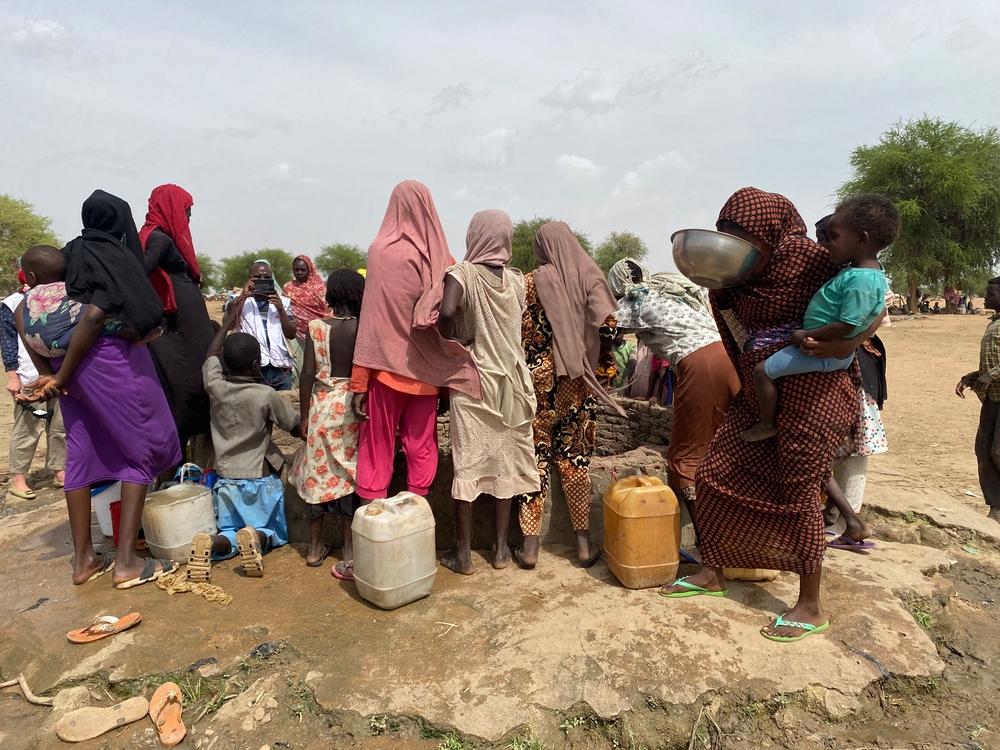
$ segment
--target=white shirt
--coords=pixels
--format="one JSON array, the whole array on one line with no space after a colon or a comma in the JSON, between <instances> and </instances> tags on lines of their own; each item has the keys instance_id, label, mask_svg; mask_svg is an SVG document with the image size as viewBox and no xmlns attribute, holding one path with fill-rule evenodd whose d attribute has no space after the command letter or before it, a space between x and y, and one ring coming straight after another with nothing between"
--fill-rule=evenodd
<instances>
[{"instance_id":1,"label":"white shirt","mask_svg":"<svg viewBox=\"0 0 1000 750\"><path fill-rule=\"evenodd\" d=\"M261 349L261 366L272 365L279 368L292 368L293 360L288 348L288 343L282 330L280 318L273 304L269 304L267 310L266 323L258 307L257 300L252 296L245 300L240 320L240 330L253 336L259 342ZM286 297L278 295L287 313L291 318L291 301Z\"/></svg>"},{"instance_id":2,"label":"white shirt","mask_svg":"<svg viewBox=\"0 0 1000 750\"><path fill-rule=\"evenodd\" d=\"M18 353L18 368L16 372L22 384L30 383L38 379L39 375L25 347L20 335L17 336ZM2 304L8 307L12 312L16 312L18 306L24 298L24 294L20 292L16 292L3 300Z\"/></svg>"}]
</instances>

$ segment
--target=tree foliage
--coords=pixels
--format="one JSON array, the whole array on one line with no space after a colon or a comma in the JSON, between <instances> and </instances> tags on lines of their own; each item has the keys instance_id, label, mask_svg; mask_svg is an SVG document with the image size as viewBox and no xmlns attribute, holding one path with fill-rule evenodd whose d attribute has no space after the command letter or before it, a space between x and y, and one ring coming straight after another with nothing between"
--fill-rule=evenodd
<instances>
[{"instance_id":1,"label":"tree foliage","mask_svg":"<svg viewBox=\"0 0 1000 750\"><path fill-rule=\"evenodd\" d=\"M210 256L206 254L197 254L197 260L201 270L202 280L202 288L206 291L210 289L219 289L222 276L222 268L220 263Z\"/></svg>"},{"instance_id":2,"label":"tree foliage","mask_svg":"<svg viewBox=\"0 0 1000 750\"><path fill-rule=\"evenodd\" d=\"M607 238L597 247L594 253L594 259L606 276L613 265L620 260L627 258L641 260L647 255L648 250L644 242L635 234L626 231L624 232L611 232Z\"/></svg>"},{"instance_id":3,"label":"tree foliage","mask_svg":"<svg viewBox=\"0 0 1000 750\"><path fill-rule=\"evenodd\" d=\"M862 193L882 193L894 200L902 216L901 236L881 258L895 284L904 284L913 306L918 286L957 287L969 279L978 278L992 270L1000 259L1000 135L995 128L975 131L956 123L926 117L892 126L875 146L859 146L852 154L853 177L838 191L841 199Z\"/></svg>"},{"instance_id":4,"label":"tree foliage","mask_svg":"<svg viewBox=\"0 0 1000 750\"><path fill-rule=\"evenodd\" d=\"M5 194L0 194L0 289L6 293L14 290L17 285L17 275L16 260L27 250L34 245L43 244L62 246L52 231L49 219L36 213L32 205Z\"/></svg>"},{"instance_id":5,"label":"tree foliage","mask_svg":"<svg viewBox=\"0 0 1000 750\"><path fill-rule=\"evenodd\" d=\"M261 259L270 261L274 274L277 287L293 278L291 270L293 257L289 252L278 248L265 248L246 252L221 260L221 284L223 288L229 289L244 286L248 280L250 268L254 261Z\"/></svg>"},{"instance_id":6,"label":"tree foliage","mask_svg":"<svg viewBox=\"0 0 1000 750\"><path fill-rule=\"evenodd\" d=\"M339 269L358 270L367 266L367 253L356 245L341 243L337 243L323 247L315 259L316 267L325 274Z\"/></svg>"},{"instance_id":7,"label":"tree foliage","mask_svg":"<svg viewBox=\"0 0 1000 750\"><path fill-rule=\"evenodd\" d=\"M535 235L540 227L547 223L555 220L551 218L542 218L536 217L529 220L523 219L515 222L513 230L512 247L512 257L510 265L527 273L537 268L538 264L534 254L533 244ZM575 236L583 248L589 255L593 255L593 249L588 237L584 234L574 231Z\"/></svg>"}]
</instances>

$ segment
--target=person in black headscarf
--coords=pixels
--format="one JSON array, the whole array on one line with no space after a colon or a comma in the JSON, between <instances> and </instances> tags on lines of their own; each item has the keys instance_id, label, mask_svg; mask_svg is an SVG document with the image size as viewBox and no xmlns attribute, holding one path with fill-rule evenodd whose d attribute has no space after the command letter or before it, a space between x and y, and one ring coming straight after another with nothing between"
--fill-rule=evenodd
<instances>
[{"instance_id":1,"label":"person in black headscarf","mask_svg":"<svg viewBox=\"0 0 1000 750\"><path fill-rule=\"evenodd\" d=\"M33 401L59 396L67 433L66 496L74 548L73 583L82 585L114 567L113 582L117 588L127 588L154 580L179 566L174 561L139 558L134 551L147 489L159 474L180 462L181 454L176 429L145 340L154 337L160 329L164 311L143 267L138 236L127 202L98 189L83 204L81 235L64 248L66 267L66 296L86 305L79 312L64 357L47 358L32 354L40 379L25 387ZM98 556L93 547L90 528L91 486L106 481L121 482L121 511L117 560ZM24 336L25 325L23 313L18 325Z\"/></svg>"}]
</instances>

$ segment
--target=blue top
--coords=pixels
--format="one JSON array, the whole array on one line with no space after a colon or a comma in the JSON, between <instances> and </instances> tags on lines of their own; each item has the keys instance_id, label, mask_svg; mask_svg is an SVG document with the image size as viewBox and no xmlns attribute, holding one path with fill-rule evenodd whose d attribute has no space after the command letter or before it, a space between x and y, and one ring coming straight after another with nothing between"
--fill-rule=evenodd
<instances>
[{"instance_id":1,"label":"blue top","mask_svg":"<svg viewBox=\"0 0 1000 750\"><path fill-rule=\"evenodd\" d=\"M0 305L0 350L5 371L16 371L18 367L19 354L18 343L19 335L17 331L13 312L5 305Z\"/></svg>"},{"instance_id":2,"label":"blue top","mask_svg":"<svg viewBox=\"0 0 1000 750\"><path fill-rule=\"evenodd\" d=\"M831 323L842 322L855 326L847 338L852 338L867 330L872 323L883 314L885 299L889 286L884 269L858 268L849 266L845 268L818 290L807 307L804 318L804 328L809 329L818 328Z\"/></svg>"}]
</instances>

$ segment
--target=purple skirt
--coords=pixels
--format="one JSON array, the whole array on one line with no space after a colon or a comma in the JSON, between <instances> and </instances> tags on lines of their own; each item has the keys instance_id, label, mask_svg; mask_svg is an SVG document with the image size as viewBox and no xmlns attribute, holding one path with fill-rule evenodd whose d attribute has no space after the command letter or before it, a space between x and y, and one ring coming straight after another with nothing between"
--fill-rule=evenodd
<instances>
[{"instance_id":1,"label":"purple skirt","mask_svg":"<svg viewBox=\"0 0 1000 750\"><path fill-rule=\"evenodd\" d=\"M178 464L182 457L175 425L151 356L145 345L135 344L115 336L103 336L97 340L79 364L66 386L67 393L59 398L66 431L67 455L65 474L65 490L86 488L98 482L113 481L149 484L161 473ZM56 372L62 363L60 358L51 361Z\"/></svg>"}]
</instances>

